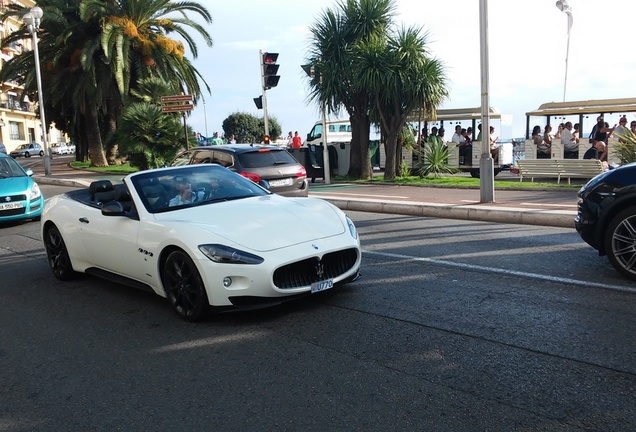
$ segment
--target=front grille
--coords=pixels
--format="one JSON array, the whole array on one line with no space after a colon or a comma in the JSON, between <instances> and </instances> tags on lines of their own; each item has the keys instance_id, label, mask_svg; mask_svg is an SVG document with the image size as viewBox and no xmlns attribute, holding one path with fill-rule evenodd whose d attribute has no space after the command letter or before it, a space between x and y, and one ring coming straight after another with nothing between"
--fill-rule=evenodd
<instances>
[{"instance_id":1,"label":"front grille","mask_svg":"<svg viewBox=\"0 0 636 432\"><path fill-rule=\"evenodd\" d=\"M24 207L20 208L7 210L4 210L0 211L0 216L11 216L24 214L26 209Z\"/></svg>"},{"instance_id":2,"label":"front grille","mask_svg":"<svg viewBox=\"0 0 636 432\"><path fill-rule=\"evenodd\" d=\"M20 195L4 196L0 196L0 203L11 202L19 201L23 201L27 200L26 195L22 194Z\"/></svg>"},{"instance_id":3,"label":"front grille","mask_svg":"<svg viewBox=\"0 0 636 432\"><path fill-rule=\"evenodd\" d=\"M358 258L358 253L357 249L353 248L326 254L322 257L313 257L278 268L274 273L274 282L275 286L281 289L287 289L308 286L315 282L335 278L349 271L355 264Z\"/></svg>"}]
</instances>

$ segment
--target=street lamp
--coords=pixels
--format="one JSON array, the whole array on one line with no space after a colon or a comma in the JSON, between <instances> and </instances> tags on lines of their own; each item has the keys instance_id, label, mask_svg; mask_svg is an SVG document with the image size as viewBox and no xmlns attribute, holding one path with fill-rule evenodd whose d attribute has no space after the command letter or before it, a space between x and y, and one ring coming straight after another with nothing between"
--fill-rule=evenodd
<instances>
[{"instance_id":1,"label":"street lamp","mask_svg":"<svg viewBox=\"0 0 636 432\"><path fill-rule=\"evenodd\" d=\"M49 150L46 124L43 98L41 74L40 65L37 34L43 14L43 10L37 6L30 9L30 12L26 13L22 19L27 28L28 32L32 35L35 64L37 86L41 121L43 137L43 147L45 155L45 176L51 176L51 156Z\"/></svg>"}]
</instances>

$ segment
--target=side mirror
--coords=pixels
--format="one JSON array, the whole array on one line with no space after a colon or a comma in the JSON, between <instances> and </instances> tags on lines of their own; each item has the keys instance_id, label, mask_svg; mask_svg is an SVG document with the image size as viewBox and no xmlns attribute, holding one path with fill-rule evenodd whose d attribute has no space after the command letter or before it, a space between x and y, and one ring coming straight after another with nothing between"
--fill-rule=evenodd
<instances>
[{"instance_id":1,"label":"side mirror","mask_svg":"<svg viewBox=\"0 0 636 432\"><path fill-rule=\"evenodd\" d=\"M125 212L123 207L121 203L117 201L111 201L106 203L102 205L101 211L102 215L107 216L125 216Z\"/></svg>"},{"instance_id":2,"label":"side mirror","mask_svg":"<svg viewBox=\"0 0 636 432\"><path fill-rule=\"evenodd\" d=\"M30 169L27 169L25 170L27 175L30 176L32 176L34 174L33 170L29 168Z\"/></svg>"},{"instance_id":3,"label":"side mirror","mask_svg":"<svg viewBox=\"0 0 636 432\"><path fill-rule=\"evenodd\" d=\"M262 179L260 180L259 180L258 184L262 187L267 190L270 190L270 185L268 181L263 179Z\"/></svg>"}]
</instances>

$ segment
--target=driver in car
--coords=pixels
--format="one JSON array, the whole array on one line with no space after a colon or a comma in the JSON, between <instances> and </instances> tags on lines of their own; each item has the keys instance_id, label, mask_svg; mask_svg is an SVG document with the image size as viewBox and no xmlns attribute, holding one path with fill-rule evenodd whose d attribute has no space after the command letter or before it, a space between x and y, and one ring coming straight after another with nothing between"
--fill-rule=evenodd
<instances>
[{"instance_id":1,"label":"driver in car","mask_svg":"<svg viewBox=\"0 0 636 432\"><path fill-rule=\"evenodd\" d=\"M175 187L177 191L177 195L169 200L169 207L178 206L191 203L194 201L196 196L192 190L191 183L185 178L178 178Z\"/></svg>"}]
</instances>

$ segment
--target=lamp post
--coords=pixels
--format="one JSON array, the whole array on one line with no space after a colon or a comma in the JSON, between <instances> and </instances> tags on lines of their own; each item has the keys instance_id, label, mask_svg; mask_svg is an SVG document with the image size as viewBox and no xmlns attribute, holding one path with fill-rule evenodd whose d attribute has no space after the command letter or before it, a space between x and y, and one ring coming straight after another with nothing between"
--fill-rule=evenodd
<instances>
[{"instance_id":1,"label":"lamp post","mask_svg":"<svg viewBox=\"0 0 636 432\"><path fill-rule=\"evenodd\" d=\"M45 176L51 176L51 155L49 151L47 132L44 108L41 74L40 65L37 34L43 13L42 9L36 6L30 9L30 12L26 13L22 19L32 37L35 62L36 77L39 103L41 124L42 124L42 135L43 147L45 155Z\"/></svg>"}]
</instances>

